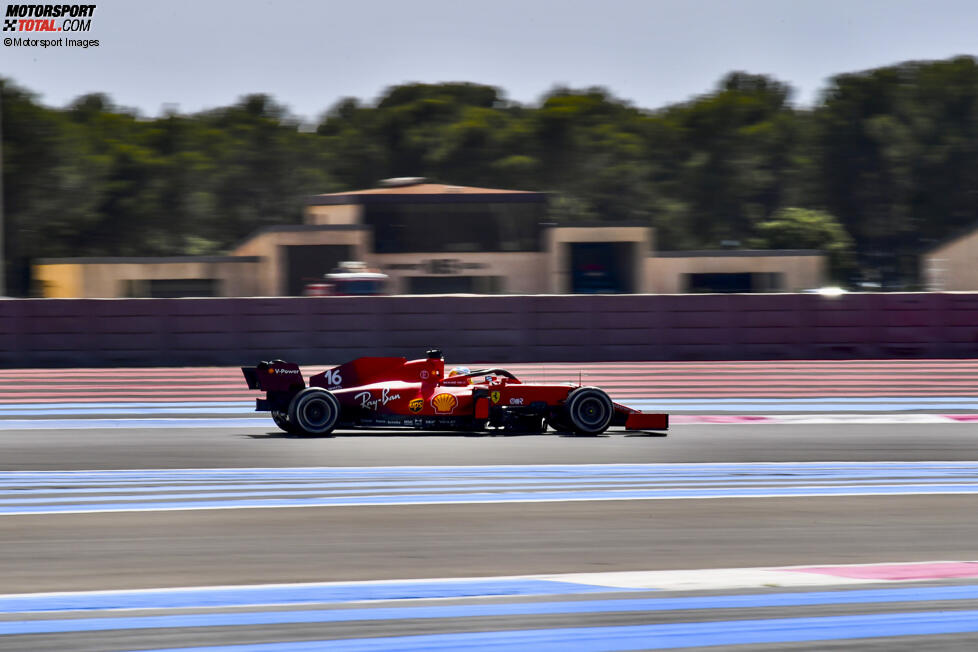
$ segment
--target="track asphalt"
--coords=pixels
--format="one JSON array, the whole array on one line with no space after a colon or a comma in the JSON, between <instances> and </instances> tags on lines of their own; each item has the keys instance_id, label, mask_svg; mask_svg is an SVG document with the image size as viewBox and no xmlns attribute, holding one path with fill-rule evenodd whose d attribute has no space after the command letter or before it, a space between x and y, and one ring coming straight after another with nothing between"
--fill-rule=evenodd
<instances>
[{"instance_id":1,"label":"track asphalt","mask_svg":"<svg viewBox=\"0 0 978 652\"><path fill-rule=\"evenodd\" d=\"M103 650L178 649L268 652L329 649L560 649L969 650L978 648L978 576L976 558L978 486L978 361L861 362L584 364L584 383L602 386L625 403L677 413L668 437L616 434L602 437L414 435L395 431L321 438L291 438L251 415L238 370L6 370L0 377L0 650ZM577 381L577 365L503 365L528 379Z\"/></svg>"}]
</instances>

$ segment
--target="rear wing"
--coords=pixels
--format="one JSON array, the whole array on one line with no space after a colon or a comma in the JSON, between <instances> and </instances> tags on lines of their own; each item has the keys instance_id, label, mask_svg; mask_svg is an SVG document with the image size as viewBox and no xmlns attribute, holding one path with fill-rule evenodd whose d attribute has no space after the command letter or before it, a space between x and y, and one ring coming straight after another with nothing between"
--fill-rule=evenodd
<instances>
[{"instance_id":1,"label":"rear wing","mask_svg":"<svg viewBox=\"0 0 978 652\"><path fill-rule=\"evenodd\" d=\"M241 369L249 389L271 392L285 392L301 390L306 386L298 364L277 360L269 362L262 361L256 366L242 366Z\"/></svg>"}]
</instances>

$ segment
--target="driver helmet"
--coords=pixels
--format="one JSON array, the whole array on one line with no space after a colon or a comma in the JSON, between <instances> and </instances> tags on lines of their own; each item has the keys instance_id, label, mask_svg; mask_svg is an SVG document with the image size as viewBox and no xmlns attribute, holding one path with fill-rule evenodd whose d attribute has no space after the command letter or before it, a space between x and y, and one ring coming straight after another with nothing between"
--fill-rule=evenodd
<instances>
[{"instance_id":1,"label":"driver helmet","mask_svg":"<svg viewBox=\"0 0 978 652\"><path fill-rule=\"evenodd\" d=\"M460 366L456 366L451 369L448 375L449 377L470 375L470 369L466 367Z\"/></svg>"}]
</instances>

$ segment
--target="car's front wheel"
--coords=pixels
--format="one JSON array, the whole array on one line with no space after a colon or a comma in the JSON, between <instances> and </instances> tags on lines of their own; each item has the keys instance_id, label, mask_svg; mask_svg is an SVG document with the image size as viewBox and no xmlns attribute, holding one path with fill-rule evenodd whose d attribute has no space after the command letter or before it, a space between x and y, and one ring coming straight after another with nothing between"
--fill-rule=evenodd
<instances>
[{"instance_id":1,"label":"car's front wheel","mask_svg":"<svg viewBox=\"0 0 978 652\"><path fill-rule=\"evenodd\" d=\"M603 390L593 387L580 387L570 392L565 403L567 413L566 417L575 433L585 435L597 435L602 433L610 426L614 413L614 405L610 398Z\"/></svg>"},{"instance_id":2,"label":"car's front wheel","mask_svg":"<svg viewBox=\"0 0 978 652\"><path fill-rule=\"evenodd\" d=\"M329 391L316 387L304 389L293 398L289 406L288 419L289 425L299 430L304 434L317 435L327 435L336 427L340 414L340 405L338 399Z\"/></svg>"}]
</instances>

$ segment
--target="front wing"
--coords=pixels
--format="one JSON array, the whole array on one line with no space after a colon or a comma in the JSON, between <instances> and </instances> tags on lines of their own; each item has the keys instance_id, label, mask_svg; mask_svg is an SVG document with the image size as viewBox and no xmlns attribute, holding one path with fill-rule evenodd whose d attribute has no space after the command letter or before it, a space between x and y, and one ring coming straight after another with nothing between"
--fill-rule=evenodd
<instances>
[{"instance_id":1,"label":"front wing","mask_svg":"<svg viewBox=\"0 0 978 652\"><path fill-rule=\"evenodd\" d=\"M625 430L634 431L643 431L647 430L660 431L667 430L669 426L669 415L662 413L648 413L633 409L618 403L614 403L616 414L611 425L624 426Z\"/></svg>"}]
</instances>

